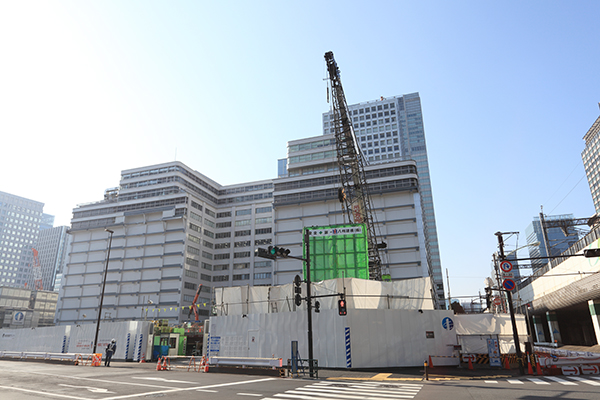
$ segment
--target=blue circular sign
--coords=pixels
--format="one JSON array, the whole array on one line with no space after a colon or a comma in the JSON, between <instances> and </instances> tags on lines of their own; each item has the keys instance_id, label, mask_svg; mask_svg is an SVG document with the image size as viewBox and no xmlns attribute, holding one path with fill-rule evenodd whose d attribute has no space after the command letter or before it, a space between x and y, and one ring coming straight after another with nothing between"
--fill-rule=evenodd
<instances>
[{"instance_id":1,"label":"blue circular sign","mask_svg":"<svg viewBox=\"0 0 600 400\"><path fill-rule=\"evenodd\" d=\"M451 318L447 317L446 317L442 319L442 325L444 329L448 330L452 330L454 326L453 320Z\"/></svg>"},{"instance_id":2,"label":"blue circular sign","mask_svg":"<svg viewBox=\"0 0 600 400\"><path fill-rule=\"evenodd\" d=\"M503 286L506 290L510 291L514 290L516 285L513 279L505 279L503 282Z\"/></svg>"},{"instance_id":3,"label":"blue circular sign","mask_svg":"<svg viewBox=\"0 0 600 400\"><path fill-rule=\"evenodd\" d=\"M22 312L17 312L14 316L14 320L17 321L22 321L24 318L24 313Z\"/></svg>"}]
</instances>

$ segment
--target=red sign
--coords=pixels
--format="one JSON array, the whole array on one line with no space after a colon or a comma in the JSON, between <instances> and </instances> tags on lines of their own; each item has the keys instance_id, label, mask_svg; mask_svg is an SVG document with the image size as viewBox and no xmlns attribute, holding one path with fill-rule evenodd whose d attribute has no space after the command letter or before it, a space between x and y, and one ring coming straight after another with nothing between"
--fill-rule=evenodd
<instances>
[{"instance_id":1,"label":"red sign","mask_svg":"<svg viewBox=\"0 0 600 400\"><path fill-rule=\"evenodd\" d=\"M515 289L516 285L513 279L505 279L503 282L503 286L506 290L511 291Z\"/></svg>"},{"instance_id":2,"label":"red sign","mask_svg":"<svg viewBox=\"0 0 600 400\"><path fill-rule=\"evenodd\" d=\"M497 295L494 299L494 301L493 301L495 305L500 305L502 301L500 297L498 296Z\"/></svg>"},{"instance_id":3,"label":"red sign","mask_svg":"<svg viewBox=\"0 0 600 400\"><path fill-rule=\"evenodd\" d=\"M578 367L572 366L564 366L566 367L561 367L561 369L563 373L563 375L580 375L580 372Z\"/></svg>"},{"instance_id":4,"label":"red sign","mask_svg":"<svg viewBox=\"0 0 600 400\"><path fill-rule=\"evenodd\" d=\"M600 368L596 365L583 365L579 368L581 368L581 373L584 374L595 374L595 375L600 373Z\"/></svg>"},{"instance_id":5,"label":"red sign","mask_svg":"<svg viewBox=\"0 0 600 400\"><path fill-rule=\"evenodd\" d=\"M475 362L477 357L476 356L475 354L463 354L462 356L463 362L468 362L470 358L472 362Z\"/></svg>"}]
</instances>

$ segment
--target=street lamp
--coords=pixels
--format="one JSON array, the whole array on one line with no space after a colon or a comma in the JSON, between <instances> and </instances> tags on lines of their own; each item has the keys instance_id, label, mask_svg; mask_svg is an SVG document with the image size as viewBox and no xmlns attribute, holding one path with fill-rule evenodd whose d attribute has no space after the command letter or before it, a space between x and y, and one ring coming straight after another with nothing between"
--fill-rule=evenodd
<instances>
[{"instance_id":1,"label":"street lamp","mask_svg":"<svg viewBox=\"0 0 600 400\"><path fill-rule=\"evenodd\" d=\"M103 303L107 274L108 270L108 266L113 235L114 231L105 228L106 232L110 233L110 236L108 248L108 252L105 265L103 282L100 301L98 314L96 330L92 354L95 354L97 346L99 330Z\"/></svg>"},{"instance_id":2,"label":"street lamp","mask_svg":"<svg viewBox=\"0 0 600 400\"><path fill-rule=\"evenodd\" d=\"M145 322L147 319L147 315L149 306L147 306L146 309L144 320ZM147 301L148 305L152 305L155 303L150 299Z\"/></svg>"}]
</instances>

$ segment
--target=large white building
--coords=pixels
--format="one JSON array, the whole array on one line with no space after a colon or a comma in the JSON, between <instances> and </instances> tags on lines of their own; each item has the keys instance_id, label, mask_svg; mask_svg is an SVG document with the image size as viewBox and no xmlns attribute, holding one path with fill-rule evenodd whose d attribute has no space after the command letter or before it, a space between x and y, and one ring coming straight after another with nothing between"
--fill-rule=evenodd
<instances>
[{"instance_id":1,"label":"large white building","mask_svg":"<svg viewBox=\"0 0 600 400\"><path fill-rule=\"evenodd\" d=\"M56 320L59 325L96 320L110 236L106 229L113 231L102 318L113 321L152 318L168 319L172 324L189 320L189 309L199 284L203 285L198 303L201 317L207 318L211 305L211 289L215 287L276 285L290 283L302 267L298 262L265 260L254 256L255 248L278 244L301 254L301 231L303 226L318 226L344 223L344 216L337 198L339 183L333 134L290 142L288 149L289 176L277 179L223 186L180 162L174 162L122 171L120 187L107 190L103 201L78 206L73 212L69 258L63 274ZM416 161L408 160L375 165L366 168L378 230L389 247L383 253L383 261L394 280L429 276Z\"/></svg>"}]
</instances>

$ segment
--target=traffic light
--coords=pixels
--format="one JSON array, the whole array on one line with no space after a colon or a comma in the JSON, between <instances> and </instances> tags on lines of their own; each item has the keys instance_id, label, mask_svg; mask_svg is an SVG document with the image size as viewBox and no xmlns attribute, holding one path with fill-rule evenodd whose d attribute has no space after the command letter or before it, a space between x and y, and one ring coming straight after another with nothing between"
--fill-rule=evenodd
<instances>
[{"instance_id":1,"label":"traffic light","mask_svg":"<svg viewBox=\"0 0 600 400\"><path fill-rule=\"evenodd\" d=\"M275 258L280 257L286 258L290 255L290 251L291 250L280 247L274 246L269 246L268 249L269 254Z\"/></svg>"},{"instance_id":2,"label":"traffic light","mask_svg":"<svg viewBox=\"0 0 600 400\"><path fill-rule=\"evenodd\" d=\"M262 248L259 248L255 249L255 257L267 258L268 259L275 260L277 257L271 254L269 250Z\"/></svg>"},{"instance_id":3,"label":"traffic light","mask_svg":"<svg viewBox=\"0 0 600 400\"><path fill-rule=\"evenodd\" d=\"M584 250L584 257L588 258L599 257L600 257L600 248L595 248L597 249L588 249Z\"/></svg>"},{"instance_id":4,"label":"traffic light","mask_svg":"<svg viewBox=\"0 0 600 400\"><path fill-rule=\"evenodd\" d=\"M302 301L301 292L301 283L302 281L299 275L296 275L294 279L294 284L295 300L295 304L296 306L300 306Z\"/></svg>"},{"instance_id":5,"label":"traffic light","mask_svg":"<svg viewBox=\"0 0 600 400\"><path fill-rule=\"evenodd\" d=\"M320 311L320 303L319 301L315 301L315 303L314 308L316 313L319 313Z\"/></svg>"},{"instance_id":6,"label":"traffic light","mask_svg":"<svg viewBox=\"0 0 600 400\"><path fill-rule=\"evenodd\" d=\"M491 289L490 287L486 287L485 289L486 295L486 303L487 309L490 309L491 307L491 298L492 292L491 294Z\"/></svg>"},{"instance_id":7,"label":"traffic light","mask_svg":"<svg viewBox=\"0 0 600 400\"><path fill-rule=\"evenodd\" d=\"M342 296L340 300L338 300L338 312L340 316L344 316L347 315L346 302L345 298L342 294Z\"/></svg>"}]
</instances>

